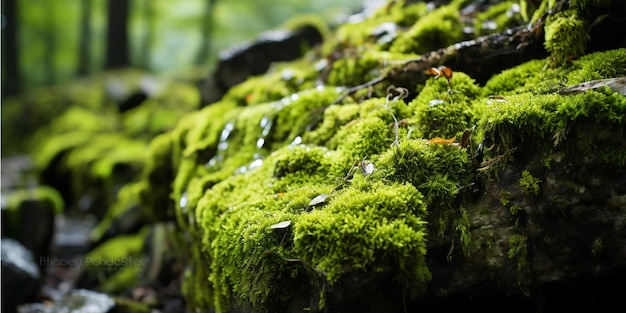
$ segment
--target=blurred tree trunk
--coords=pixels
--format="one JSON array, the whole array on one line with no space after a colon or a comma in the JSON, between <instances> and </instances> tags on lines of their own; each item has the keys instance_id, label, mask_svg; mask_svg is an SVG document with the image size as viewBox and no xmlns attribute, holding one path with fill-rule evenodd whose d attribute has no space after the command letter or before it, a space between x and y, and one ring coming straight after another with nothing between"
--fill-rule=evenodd
<instances>
[{"instance_id":1,"label":"blurred tree trunk","mask_svg":"<svg viewBox=\"0 0 626 313\"><path fill-rule=\"evenodd\" d=\"M2 0L2 14L6 22L6 23L2 29L2 86L2 96L4 97L18 94L21 90L21 80L19 68L19 63L17 41L17 18L18 8L17 1L13 0Z\"/></svg>"},{"instance_id":2,"label":"blurred tree trunk","mask_svg":"<svg viewBox=\"0 0 626 313\"><path fill-rule=\"evenodd\" d=\"M55 28L55 1L51 0L47 0L45 10L46 10L45 14L44 14L46 18L45 22L46 28L44 40L44 63L43 67L44 71L44 80L46 84L51 85L56 82L55 63L56 42L57 38Z\"/></svg>"},{"instance_id":3,"label":"blurred tree trunk","mask_svg":"<svg viewBox=\"0 0 626 313\"><path fill-rule=\"evenodd\" d=\"M139 59L140 65L143 69L149 70L151 66L151 54L150 54L154 39L154 29L155 11L153 2L154 0L143 0L143 8L142 6L144 17L144 31L141 44L140 45Z\"/></svg>"},{"instance_id":4,"label":"blurred tree trunk","mask_svg":"<svg viewBox=\"0 0 626 313\"><path fill-rule=\"evenodd\" d=\"M205 10L202 22L201 29L201 40L199 49L196 57L195 64L202 64L206 63L209 57L210 49L210 37L212 32L213 24L213 13L216 0L205 0L206 2Z\"/></svg>"},{"instance_id":5,"label":"blurred tree trunk","mask_svg":"<svg viewBox=\"0 0 626 313\"><path fill-rule=\"evenodd\" d=\"M129 65L128 34L129 0L108 0L108 20L106 50L105 68L109 69L125 67Z\"/></svg>"},{"instance_id":6,"label":"blurred tree trunk","mask_svg":"<svg viewBox=\"0 0 626 313\"><path fill-rule=\"evenodd\" d=\"M79 49L77 71L78 76L84 76L88 75L91 61L91 29L90 25L91 17L92 0L82 0L81 6L80 29Z\"/></svg>"}]
</instances>

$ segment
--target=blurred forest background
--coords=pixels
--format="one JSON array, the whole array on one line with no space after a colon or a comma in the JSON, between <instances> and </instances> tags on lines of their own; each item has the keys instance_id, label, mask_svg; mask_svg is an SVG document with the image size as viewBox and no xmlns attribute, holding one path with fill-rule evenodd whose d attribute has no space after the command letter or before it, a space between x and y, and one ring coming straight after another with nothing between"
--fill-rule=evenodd
<instances>
[{"instance_id":1,"label":"blurred forest background","mask_svg":"<svg viewBox=\"0 0 626 313\"><path fill-rule=\"evenodd\" d=\"M65 83L77 77L92 75L108 69L131 67L158 74L194 69L209 72L217 59L219 52L236 43L252 39L261 32L277 27L296 14L316 14L330 22L359 8L363 0L313 0L303 1L281 0L186 0L180 1L150 0L2 0L2 98L25 92L31 88Z\"/></svg>"}]
</instances>

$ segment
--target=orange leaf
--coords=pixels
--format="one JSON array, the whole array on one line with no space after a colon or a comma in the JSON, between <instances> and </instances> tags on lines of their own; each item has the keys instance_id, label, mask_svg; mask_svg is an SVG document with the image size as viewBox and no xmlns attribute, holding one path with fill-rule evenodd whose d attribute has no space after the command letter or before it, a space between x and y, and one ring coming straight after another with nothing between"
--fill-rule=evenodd
<instances>
[{"instance_id":1,"label":"orange leaf","mask_svg":"<svg viewBox=\"0 0 626 313\"><path fill-rule=\"evenodd\" d=\"M452 69L449 68L444 66L440 66L439 69L443 76L447 78L448 80L452 78L453 73Z\"/></svg>"},{"instance_id":2,"label":"orange leaf","mask_svg":"<svg viewBox=\"0 0 626 313\"><path fill-rule=\"evenodd\" d=\"M443 145L448 144L453 144L456 139L456 136L450 137L452 138L447 139L439 137L434 138L427 141L429 142L426 143L433 144L439 144Z\"/></svg>"},{"instance_id":3,"label":"orange leaf","mask_svg":"<svg viewBox=\"0 0 626 313\"><path fill-rule=\"evenodd\" d=\"M441 76L439 75L441 74L439 69L434 67L432 67L424 71L426 75L432 75L437 77Z\"/></svg>"}]
</instances>

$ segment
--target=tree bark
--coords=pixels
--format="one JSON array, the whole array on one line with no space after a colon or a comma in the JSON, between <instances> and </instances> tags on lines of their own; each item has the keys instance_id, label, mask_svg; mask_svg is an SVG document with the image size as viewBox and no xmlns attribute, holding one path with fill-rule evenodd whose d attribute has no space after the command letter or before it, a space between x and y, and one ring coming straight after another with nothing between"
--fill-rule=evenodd
<instances>
[{"instance_id":1,"label":"tree bark","mask_svg":"<svg viewBox=\"0 0 626 313\"><path fill-rule=\"evenodd\" d=\"M19 57L17 44L18 22L17 24L18 8L17 0L2 0L2 13L6 21L6 23L2 29L2 97L4 98L8 96L19 94L21 90L21 80L19 68Z\"/></svg>"},{"instance_id":2,"label":"tree bark","mask_svg":"<svg viewBox=\"0 0 626 313\"><path fill-rule=\"evenodd\" d=\"M202 64L206 63L209 57L210 49L210 37L212 32L213 26L213 13L216 0L206 0L206 5L201 27L201 41L197 56L196 57L195 64Z\"/></svg>"},{"instance_id":3,"label":"tree bark","mask_svg":"<svg viewBox=\"0 0 626 313\"><path fill-rule=\"evenodd\" d=\"M56 6L55 1L51 0L47 0L46 3L46 14L45 12L46 20L45 22L46 26L46 35L44 39L44 62L43 66L44 72L44 79L46 84L51 85L56 82L55 57L56 52L57 38L55 28L55 14Z\"/></svg>"},{"instance_id":4,"label":"tree bark","mask_svg":"<svg viewBox=\"0 0 626 313\"><path fill-rule=\"evenodd\" d=\"M128 42L128 30L129 0L109 0L108 5L108 22L107 35L106 52L105 69L121 68L130 65L129 59Z\"/></svg>"},{"instance_id":5,"label":"tree bark","mask_svg":"<svg viewBox=\"0 0 626 313\"><path fill-rule=\"evenodd\" d=\"M154 38L154 28L155 12L154 7L153 0L143 0L143 23L144 27L142 40L139 49L139 66L144 69L149 70L151 66L150 57L151 59L151 48L153 44Z\"/></svg>"},{"instance_id":6,"label":"tree bark","mask_svg":"<svg viewBox=\"0 0 626 313\"><path fill-rule=\"evenodd\" d=\"M89 70L91 61L91 30L90 26L91 16L92 0L82 0L81 10L80 29L80 34L79 49L77 71L78 76L85 76L89 74Z\"/></svg>"}]
</instances>

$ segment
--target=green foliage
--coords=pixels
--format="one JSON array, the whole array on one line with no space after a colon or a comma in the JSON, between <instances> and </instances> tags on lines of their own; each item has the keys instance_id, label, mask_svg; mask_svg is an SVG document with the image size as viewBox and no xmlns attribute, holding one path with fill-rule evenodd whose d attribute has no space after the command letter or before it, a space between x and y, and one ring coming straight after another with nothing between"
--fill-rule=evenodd
<instances>
[{"instance_id":1,"label":"green foliage","mask_svg":"<svg viewBox=\"0 0 626 313\"><path fill-rule=\"evenodd\" d=\"M517 263L518 283L519 288L526 294L529 295L530 293L530 285L532 281L532 272L528 258L527 243L526 244L527 239L524 235L514 234L509 239L509 247L508 255L509 259L516 259Z\"/></svg>"},{"instance_id":2,"label":"green foliage","mask_svg":"<svg viewBox=\"0 0 626 313\"><path fill-rule=\"evenodd\" d=\"M524 170L520 179L519 184L525 194L530 196L535 197L539 195L540 189L541 179L534 177L528 170Z\"/></svg>"},{"instance_id":3,"label":"green foliage","mask_svg":"<svg viewBox=\"0 0 626 313\"><path fill-rule=\"evenodd\" d=\"M464 255L468 256L471 254L472 246L472 235L470 229L470 223L467 214L467 210L460 208L460 217L455 220L455 229L458 233Z\"/></svg>"},{"instance_id":4,"label":"green foliage","mask_svg":"<svg viewBox=\"0 0 626 313\"><path fill-rule=\"evenodd\" d=\"M543 70L546 66L546 60L540 59L536 60L532 60L518 66L505 70L489 79L483 89L483 93L484 97L495 96L504 96L510 94L514 94L528 92L535 92L539 91L537 87L541 82L546 80L546 75Z\"/></svg>"}]
</instances>

